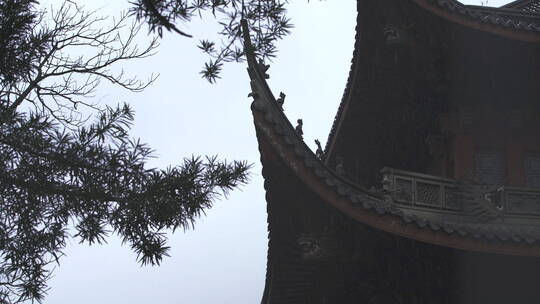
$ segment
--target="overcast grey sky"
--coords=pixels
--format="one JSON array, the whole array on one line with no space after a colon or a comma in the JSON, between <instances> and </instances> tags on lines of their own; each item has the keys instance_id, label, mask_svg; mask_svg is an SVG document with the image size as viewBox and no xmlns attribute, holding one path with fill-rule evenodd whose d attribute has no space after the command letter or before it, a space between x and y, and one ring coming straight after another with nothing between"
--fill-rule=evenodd
<instances>
[{"instance_id":1,"label":"overcast grey sky","mask_svg":"<svg viewBox=\"0 0 540 304\"><path fill-rule=\"evenodd\" d=\"M195 230L176 234L170 238L171 257L164 260L160 267L140 267L128 246L121 246L119 239L112 236L107 245L87 247L72 240L50 284L51 289L45 303L71 304L120 303L140 304L259 303L263 291L266 267L267 234L264 192L256 140L250 111L249 82L244 64L228 65L222 73L222 79L212 86L198 76L205 59L194 45L194 40L174 35L165 35L157 55L148 60L130 63L125 71L144 77L152 72L160 73L159 81L142 93L132 94L107 88L98 92L98 98L110 103L129 101L137 112L132 135L153 146L158 157L152 161L151 166L163 167L176 164L192 154L210 155L219 154L222 158L246 160L254 164L252 182L240 191L234 191L226 201L220 202L196 223ZM286 93L285 112L291 121L303 117L306 142L313 147L313 139L318 138L324 144L344 88L352 54L356 13L356 0L311 1L295 0L289 6L295 29L279 46L280 51L270 70L270 85L276 94L282 91ZM101 14L113 16L128 8L128 0L78 0L90 9L101 8ZM214 29L210 24L192 24L187 30L203 38ZM497 6L510 1L489 0L489 5ZM48 0L41 3L59 3L61 0ZM466 1L477 5L481 1Z\"/></svg>"}]
</instances>

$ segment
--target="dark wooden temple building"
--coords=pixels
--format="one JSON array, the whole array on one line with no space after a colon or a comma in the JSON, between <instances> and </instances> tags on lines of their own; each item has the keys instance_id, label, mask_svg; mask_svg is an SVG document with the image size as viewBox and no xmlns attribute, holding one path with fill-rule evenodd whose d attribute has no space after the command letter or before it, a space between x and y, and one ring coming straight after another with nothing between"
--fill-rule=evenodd
<instances>
[{"instance_id":1,"label":"dark wooden temple building","mask_svg":"<svg viewBox=\"0 0 540 304\"><path fill-rule=\"evenodd\" d=\"M324 151L314 154L302 140L301 127L293 128L266 83L266 67L256 62L247 35L246 40L253 100L252 109L263 169L268 212L269 246L266 283L262 303L319 304L342 303L480 304L505 303L540 303L540 0L518 0L499 8L464 5L455 0L357 0L358 13L355 48L348 82Z\"/></svg>"}]
</instances>

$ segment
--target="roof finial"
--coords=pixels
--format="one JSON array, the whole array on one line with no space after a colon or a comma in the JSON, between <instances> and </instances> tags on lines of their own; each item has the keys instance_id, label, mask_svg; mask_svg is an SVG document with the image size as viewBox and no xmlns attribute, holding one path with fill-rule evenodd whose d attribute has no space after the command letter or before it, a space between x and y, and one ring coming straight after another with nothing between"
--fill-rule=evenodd
<instances>
[{"instance_id":1,"label":"roof finial","mask_svg":"<svg viewBox=\"0 0 540 304\"><path fill-rule=\"evenodd\" d=\"M279 97L276 101L281 110L283 111L283 105L285 100L286 94L285 94L282 92L281 91Z\"/></svg>"},{"instance_id":2,"label":"roof finial","mask_svg":"<svg viewBox=\"0 0 540 304\"><path fill-rule=\"evenodd\" d=\"M303 123L302 119L298 119L297 122L297 126L295 128L296 133L302 138L303 138L303 133L302 126L303 128Z\"/></svg>"},{"instance_id":3,"label":"roof finial","mask_svg":"<svg viewBox=\"0 0 540 304\"><path fill-rule=\"evenodd\" d=\"M269 79L271 77L265 72L269 69L270 65L265 64L263 60L261 59L259 59L258 62L258 68L260 71L262 75L265 79Z\"/></svg>"},{"instance_id":4,"label":"roof finial","mask_svg":"<svg viewBox=\"0 0 540 304\"><path fill-rule=\"evenodd\" d=\"M315 153L318 159L319 158L320 160L324 159L324 152L321 146L321 144L319 140L317 139L315 139L315 144L316 142L317 148L316 153Z\"/></svg>"}]
</instances>

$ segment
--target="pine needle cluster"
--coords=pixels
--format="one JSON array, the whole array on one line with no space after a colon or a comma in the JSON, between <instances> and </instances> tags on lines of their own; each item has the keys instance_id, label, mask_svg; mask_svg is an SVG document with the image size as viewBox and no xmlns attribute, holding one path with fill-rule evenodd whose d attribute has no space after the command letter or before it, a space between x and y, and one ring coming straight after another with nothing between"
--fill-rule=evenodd
<instances>
[{"instance_id":1,"label":"pine needle cluster","mask_svg":"<svg viewBox=\"0 0 540 304\"><path fill-rule=\"evenodd\" d=\"M224 63L231 62L242 62L244 57L240 21L243 19L247 20L256 54L263 61L270 60L277 55L276 42L289 34L293 26L287 15L286 5L289 0L137 0L132 2L132 12L139 20L144 21L148 24L150 32L156 32L159 36L163 36L163 31L170 31L186 37L193 37L193 35L178 28L182 25L189 23L196 17L209 19L208 13L219 23L216 39L201 39L197 47L209 57L200 73L202 77L212 83L219 79Z\"/></svg>"}]
</instances>

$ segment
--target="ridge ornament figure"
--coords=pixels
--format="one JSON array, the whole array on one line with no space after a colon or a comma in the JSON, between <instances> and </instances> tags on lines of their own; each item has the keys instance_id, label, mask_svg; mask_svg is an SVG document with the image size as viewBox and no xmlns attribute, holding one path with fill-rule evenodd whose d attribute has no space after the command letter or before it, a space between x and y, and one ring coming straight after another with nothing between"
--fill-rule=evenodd
<instances>
[{"instance_id":1,"label":"ridge ornament figure","mask_svg":"<svg viewBox=\"0 0 540 304\"><path fill-rule=\"evenodd\" d=\"M303 138L303 131L302 126L303 128L303 123L302 119L298 119L297 122L297 126L295 128L296 133L302 138Z\"/></svg>"},{"instance_id":2,"label":"ridge ornament figure","mask_svg":"<svg viewBox=\"0 0 540 304\"><path fill-rule=\"evenodd\" d=\"M324 157L324 152L322 148L319 140L317 139L315 139L315 142L317 146L316 152L315 152L317 159L318 157L321 161Z\"/></svg>"},{"instance_id":3,"label":"ridge ornament figure","mask_svg":"<svg viewBox=\"0 0 540 304\"><path fill-rule=\"evenodd\" d=\"M279 97L276 101L281 110L283 111L283 106L286 96L287 95L282 92L281 91Z\"/></svg>"},{"instance_id":4,"label":"ridge ornament figure","mask_svg":"<svg viewBox=\"0 0 540 304\"><path fill-rule=\"evenodd\" d=\"M269 79L271 77L265 72L267 72L270 66L270 65L265 64L262 59L259 59L258 63L258 67L260 71L264 77L265 79Z\"/></svg>"}]
</instances>

